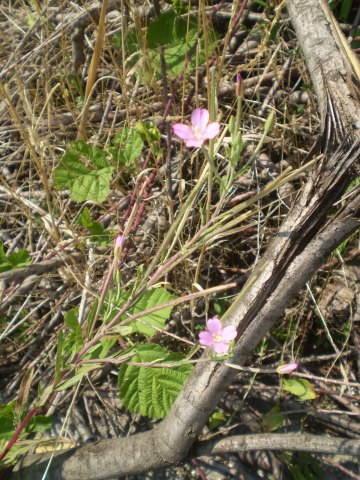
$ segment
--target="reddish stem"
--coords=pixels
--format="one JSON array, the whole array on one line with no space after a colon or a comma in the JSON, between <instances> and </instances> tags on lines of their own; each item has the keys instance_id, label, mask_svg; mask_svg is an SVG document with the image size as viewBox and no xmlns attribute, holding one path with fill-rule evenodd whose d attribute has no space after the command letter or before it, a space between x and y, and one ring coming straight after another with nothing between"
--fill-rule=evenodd
<instances>
[{"instance_id":1,"label":"reddish stem","mask_svg":"<svg viewBox=\"0 0 360 480\"><path fill-rule=\"evenodd\" d=\"M0 455L0 461L2 461L6 455L19 438L23 430L28 424L30 422L31 418L37 414L39 410L35 408L31 408L23 420L20 424L16 429L14 433L14 434L5 447L3 451Z\"/></svg>"}]
</instances>

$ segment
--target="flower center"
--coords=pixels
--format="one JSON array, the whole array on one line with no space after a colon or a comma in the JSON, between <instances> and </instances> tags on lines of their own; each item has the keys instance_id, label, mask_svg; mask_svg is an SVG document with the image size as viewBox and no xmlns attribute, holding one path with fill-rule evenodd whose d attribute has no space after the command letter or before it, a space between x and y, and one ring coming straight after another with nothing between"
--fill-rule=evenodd
<instances>
[{"instance_id":1,"label":"flower center","mask_svg":"<svg viewBox=\"0 0 360 480\"><path fill-rule=\"evenodd\" d=\"M201 140L203 137L203 136L198 125L195 125L193 128L194 136L197 140Z\"/></svg>"},{"instance_id":2,"label":"flower center","mask_svg":"<svg viewBox=\"0 0 360 480\"><path fill-rule=\"evenodd\" d=\"M213 336L213 340L216 342L222 342L222 338L221 334L214 334Z\"/></svg>"}]
</instances>

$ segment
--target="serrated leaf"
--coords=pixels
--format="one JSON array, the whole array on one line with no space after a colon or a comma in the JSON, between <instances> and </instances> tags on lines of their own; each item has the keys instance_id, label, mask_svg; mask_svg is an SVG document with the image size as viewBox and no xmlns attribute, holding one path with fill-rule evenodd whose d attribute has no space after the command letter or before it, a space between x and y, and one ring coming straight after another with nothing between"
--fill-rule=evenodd
<instances>
[{"instance_id":1,"label":"serrated leaf","mask_svg":"<svg viewBox=\"0 0 360 480\"><path fill-rule=\"evenodd\" d=\"M10 270L14 268L19 268L31 264L31 258L27 250L20 250L19 252L15 252L8 256L6 254L4 250L4 245L2 241L0 241L0 273Z\"/></svg>"},{"instance_id":2,"label":"serrated leaf","mask_svg":"<svg viewBox=\"0 0 360 480\"><path fill-rule=\"evenodd\" d=\"M106 197L110 190L110 182L114 167L108 164L105 153L100 148L90 146L82 141L77 141L72 144L70 148L66 151L60 163L54 170L53 179L54 186L59 189L69 188L72 200L79 202L88 200L96 202L102 202Z\"/></svg>"},{"instance_id":3,"label":"serrated leaf","mask_svg":"<svg viewBox=\"0 0 360 480\"><path fill-rule=\"evenodd\" d=\"M140 155L144 146L144 143L138 131L134 128L123 128L121 132L116 134L113 139L112 146L107 149L114 159L119 165L123 166L127 164L132 164Z\"/></svg>"},{"instance_id":4,"label":"serrated leaf","mask_svg":"<svg viewBox=\"0 0 360 480\"><path fill-rule=\"evenodd\" d=\"M170 409L173 403L183 386L192 369L191 365L184 364L173 368L168 367L140 366L129 364L124 364L120 367L119 376L119 383L120 397L130 412L153 418L164 418ZM132 358L131 363L152 363L156 361L159 363L171 363L179 361L185 358L180 354L171 352L157 345L151 344L135 346L133 350L137 353Z\"/></svg>"},{"instance_id":5,"label":"serrated leaf","mask_svg":"<svg viewBox=\"0 0 360 480\"><path fill-rule=\"evenodd\" d=\"M289 392L297 396L301 400L311 400L317 398L317 396L311 383L305 379L284 379L283 386L284 390Z\"/></svg>"},{"instance_id":6,"label":"serrated leaf","mask_svg":"<svg viewBox=\"0 0 360 480\"><path fill-rule=\"evenodd\" d=\"M135 320L126 324L126 326L131 328L132 332L136 332L150 337L154 335L157 330L151 326L157 327L157 329L163 329L167 320L169 319L173 307L166 307L157 311L139 318L138 320ZM159 306L175 299L166 289L161 287L156 289L150 290L143 295L126 313L127 314L120 319L123 320L127 318L125 317L140 313L153 307ZM125 304L129 296L125 293L117 299L112 312L112 316L109 320L117 314Z\"/></svg>"},{"instance_id":7,"label":"serrated leaf","mask_svg":"<svg viewBox=\"0 0 360 480\"><path fill-rule=\"evenodd\" d=\"M275 431L279 429L283 424L285 418L284 414L280 413L281 411L280 407L276 406L263 416L262 425L264 431L267 432Z\"/></svg>"},{"instance_id":8,"label":"serrated leaf","mask_svg":"<svg viewBox=\"0 0 360 480\"><path fill-rule=\"evenodd\" d=\"M128 326L133 328L133 330L148 336L152 336L156 333L155 329L151 328L151 325L161 329L165 327L166 320L168 320L171 314L173 307L167 307L147 315L139 319L129 323ZM153 307L164 304L176 298L168 292L165 288L156 288L158 289L151 290L145 293L136 303L131 309L131 314L135 314Z\"/></svg>"}]
</instances>

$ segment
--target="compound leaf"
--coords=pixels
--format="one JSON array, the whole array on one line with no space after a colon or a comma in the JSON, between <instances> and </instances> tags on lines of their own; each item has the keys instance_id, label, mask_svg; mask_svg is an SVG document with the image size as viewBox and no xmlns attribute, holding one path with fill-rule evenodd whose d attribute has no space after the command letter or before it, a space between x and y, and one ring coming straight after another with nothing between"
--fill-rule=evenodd
<instances>
[{"instance_id":1,"label":"compound leaf","mask_svg":"<svg viewBox=\"0 0 360 480\"><path fill-rule=\"evenodd\" d=\"M184 358L181 354L170 352L164 348L154 344L148 344L146 345L138 345L132 350L137 353L133 356L130 364L125 364L120 367L119 378L119 383L120 397L130 412L153 418L164 418L170 409L173 403L183 386L193 367L187 364L171 367L157 367L153 365L156 363L164 363L169 364L180 361ZM145 365L133 365L141 363Z\"/></svg>"}]
</instances>

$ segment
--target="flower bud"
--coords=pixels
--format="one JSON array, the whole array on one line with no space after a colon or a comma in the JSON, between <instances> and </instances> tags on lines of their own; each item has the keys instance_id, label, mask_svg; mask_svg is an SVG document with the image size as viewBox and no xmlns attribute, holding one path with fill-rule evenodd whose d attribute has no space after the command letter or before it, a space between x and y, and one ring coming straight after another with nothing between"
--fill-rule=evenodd
<instances>
[{"instance_id":1,"label":"flower bud","mask_svg":"<svg viewBox=\"0 0 360 480\"><path fill-rule=\"evenodd\" d=\"M283 374L290 373L298 368L298 364L296 363L291 363L289 364L281 365L277 367L276 372L279 374Z\"/></svg>"},{"instance_id":2,"label":"flower bud","mask_svg":"<svg viewBox=\"0 0 360 480\"><path fill-rule=\"evenodd\" d=\"M244 83L240 73L238 73L236 77L236 93L237 97L243 97L244 91Z\"/></svg>"},{"instance_id":3,"label":"flower bud","mask_svg":"<svg viewBox=\"0 0 360 480\"><path fill-rule=\"evenodd\" d=\"M118 235L115 241L115 251L119 251L122 247L124 242L124 237L122 235Z\"/></svg>"}]
</instances>

